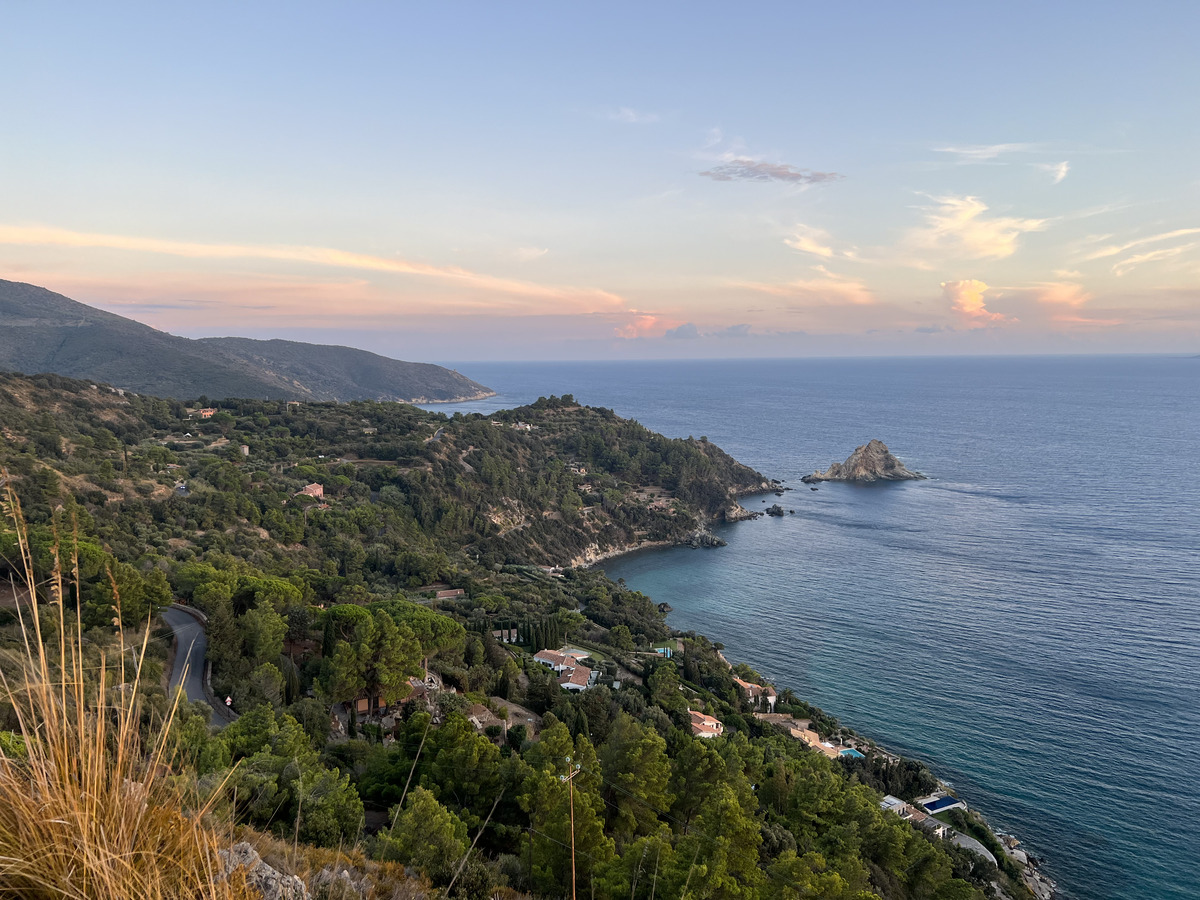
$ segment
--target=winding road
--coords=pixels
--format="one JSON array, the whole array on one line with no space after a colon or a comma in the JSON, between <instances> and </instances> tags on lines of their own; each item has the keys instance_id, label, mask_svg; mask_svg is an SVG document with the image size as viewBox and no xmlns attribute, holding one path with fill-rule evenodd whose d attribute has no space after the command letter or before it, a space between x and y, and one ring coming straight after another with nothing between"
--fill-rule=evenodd
<instances>
[{"instance_id":1,"label":"winding road","mask_svg":"<svg viewBox=\"0 0 1200 900\"><path fill-rule=\"evenodd\" d=\"M163 618L173 631L176 641L176 652L169 682L172 691L182 683L188 701L201 701L213 708L213 724L225 725L235 720L238 716L222 704L214 704L206 694L204 684L205 659L207 651L207 640L203 625L195 615L178 607L172 606L161 611Z\"/></svg>"}]
</instances>

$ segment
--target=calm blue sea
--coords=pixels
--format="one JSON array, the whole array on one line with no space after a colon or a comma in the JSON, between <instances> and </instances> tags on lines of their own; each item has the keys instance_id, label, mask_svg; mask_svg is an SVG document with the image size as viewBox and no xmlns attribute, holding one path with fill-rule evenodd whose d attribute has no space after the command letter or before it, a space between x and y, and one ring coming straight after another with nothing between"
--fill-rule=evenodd
<instances>
[{"instance_id":1,"label":"calm blue sea","mask_svg":"<svg viewBox=\"0 0 1200 900\"><path fill-rule=\"evenodd\" d=\"M729 658L746 662L879 742L926 761L996 826L1021 836L1069 898L1200 898L1200 358L1072 357L620 363L458 364L459 370L501 392L497 399L437 409L485 412L565 391L672 436L705 435L746 463L797 488L779 501L796 514L724 528L725 549L648 551L610 562L606 571L674 608L669 623L725 642ZM824 485L814 492L798 480L875 437L931 481L866 487Z\"/></svg>"}]
</instances>

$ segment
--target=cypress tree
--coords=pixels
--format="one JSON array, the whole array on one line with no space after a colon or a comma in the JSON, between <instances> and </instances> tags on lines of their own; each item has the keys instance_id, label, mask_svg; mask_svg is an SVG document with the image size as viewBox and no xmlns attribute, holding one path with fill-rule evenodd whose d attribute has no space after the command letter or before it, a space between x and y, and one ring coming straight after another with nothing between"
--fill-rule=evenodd
<instances>
[{"instance_id":1,"label":"cypress tree","mask_svg":"<svg viewBox=\"0 0 1200 900\"><path fill-rule=\"evenodd\" d=\"M324 627L322 647L322 656L327 659L331 658L334 652L334 647L335 643L332 617L327 615Z\"/></svg>"}]
</instances>

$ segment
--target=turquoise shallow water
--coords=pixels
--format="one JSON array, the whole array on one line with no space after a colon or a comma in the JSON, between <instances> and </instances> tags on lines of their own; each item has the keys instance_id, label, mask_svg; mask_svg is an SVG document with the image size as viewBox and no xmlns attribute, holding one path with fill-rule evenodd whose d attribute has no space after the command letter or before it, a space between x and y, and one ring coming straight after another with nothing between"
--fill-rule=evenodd
<instances>
[{"instance_id":1,"label":"turquoise shallow water","mask_svg":"<svg viewBox=\"0 0 1200 900\"><path fill-rule=\"evenodd\" d=\"M495 400L440 409L482 411L527 402L542 394L570 392L673 436L705 435L747 463L798 488L779 501L796 514L724 528L728 547L710 551L672 550L631 555L606 565L608 573L674 607L670 623L724 641L727 651L888 746L924 759L997 825L1022 836L1069 898L1182 898L1200 896L1200 569L1200 360L1154 357L459 365L460 371L502 392ZM826 485L812 493L798 479L876 436L931 481L869 487Z\"/></svg>"}]
</instances>

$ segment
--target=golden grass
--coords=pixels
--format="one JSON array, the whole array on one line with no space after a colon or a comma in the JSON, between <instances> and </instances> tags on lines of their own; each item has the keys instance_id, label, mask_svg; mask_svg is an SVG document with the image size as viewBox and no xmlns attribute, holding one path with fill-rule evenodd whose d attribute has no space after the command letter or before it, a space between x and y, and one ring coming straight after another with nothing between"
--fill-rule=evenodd
<instances>
[{"instance_id":1,"label":"golden grass","mask_svg":"<svg viewBox=\"0 0 1200 900\"><path fill-rule=\"evenodd\" d=\"M234 900L258 896L238 873L225 880L217 850L224 843L206 819L210 811L203 806L190 810L168 777L172 762L168 736L177 698L152 743L143 741L139 730L138 679L149 633L146 627L139 645L127 649L118 623L119 661L109 665L102 654L86 653L77 603L64 602L72 585L78 590L78 574L65 576L56 547L55 568L47 583L36 585L25 527L18 500L5 473L2 525L15 529L20 554L17 590L26 599L18 604L22 646L0 666L0 701L20 741L0 739L0 897L174 900ZM49 601L39 605L34 594L38 586ZM76 558L71 553L69 572L77 573Z\"/></svg>"}]
</instances>

